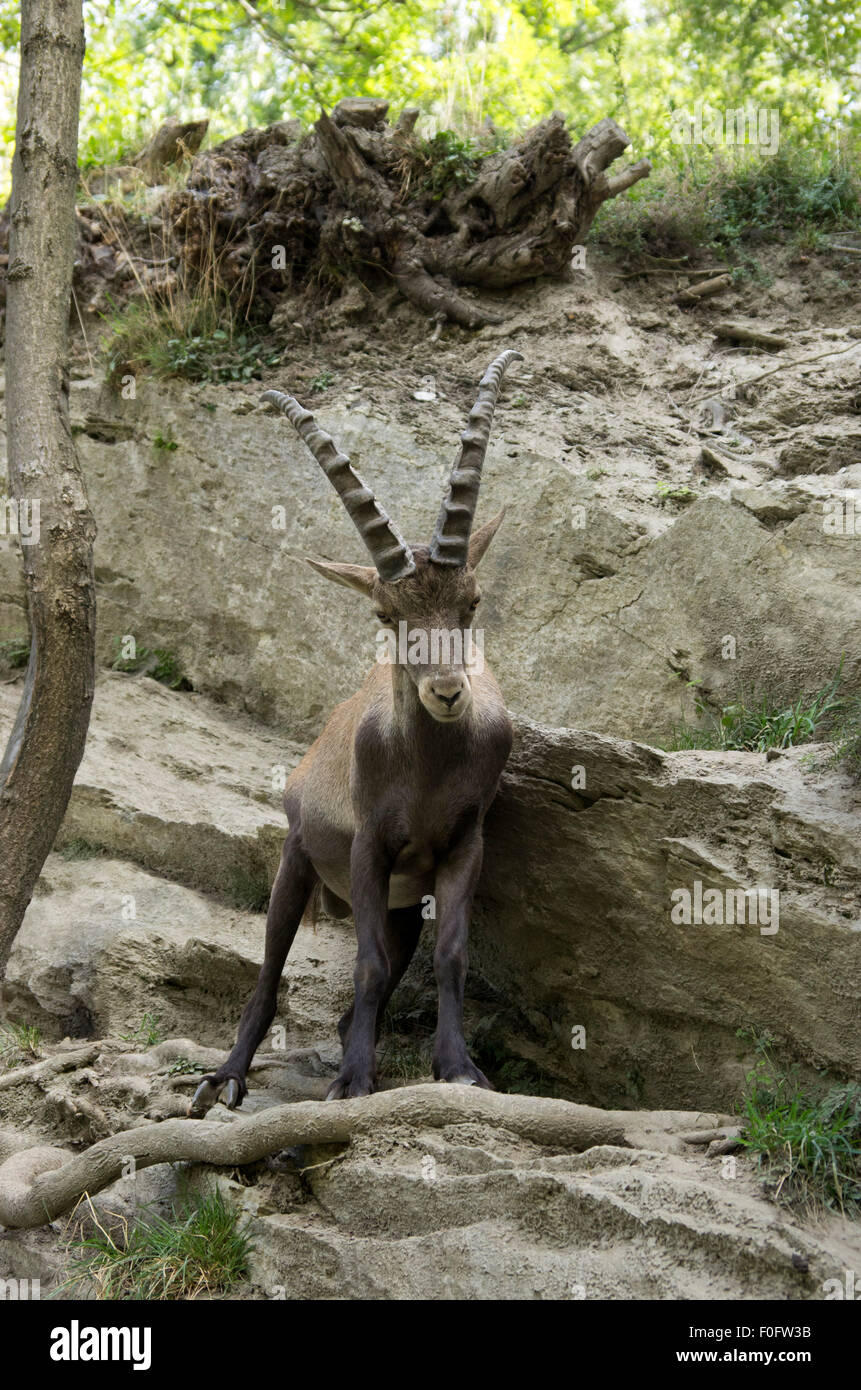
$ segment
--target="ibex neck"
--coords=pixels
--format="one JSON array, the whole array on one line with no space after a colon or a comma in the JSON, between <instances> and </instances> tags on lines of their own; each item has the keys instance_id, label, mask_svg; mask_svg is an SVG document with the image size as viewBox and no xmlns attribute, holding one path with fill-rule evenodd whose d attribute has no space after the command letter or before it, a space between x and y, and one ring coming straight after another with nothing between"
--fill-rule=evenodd
<instances>
[{"instance_id":1,"label":"ibex neck","mask_svg":"<svg viewBox=\"0 0 861 1390\"><path fill-rule=\"evenodd\" d=\"M394 722L397 728L406 736L419 736L425 719L431 719L421 703L416 685L402 665L393 662L391 669L392 681Z\"/></svg>"}]
</instances>

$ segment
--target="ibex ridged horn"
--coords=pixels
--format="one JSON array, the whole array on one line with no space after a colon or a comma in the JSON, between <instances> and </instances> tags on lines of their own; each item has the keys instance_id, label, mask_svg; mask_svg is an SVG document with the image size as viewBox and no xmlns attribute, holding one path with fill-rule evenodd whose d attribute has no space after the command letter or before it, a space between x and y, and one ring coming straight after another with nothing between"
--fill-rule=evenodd
<instances>
[{"instance_id":1,"label":"ibex ridged horn","mask_svg":"<svg viewBox=\"0 0 861 1390\"><path fill-rule=\"evenodd\" d=\"M290 420L336 490L370 554L380 578L391 583L415 573L416 567L410 548L376 500L374 495L351 465L349 458L338 450L332 438L319 427L313 415L302 407L292 396L270 389L261 395L264 401L269 401Z\"/></svg>"},{"instance_id":2,"label":"ibex ridged horn","mask_svg":"<svg viewBox=\"0 0 861 1390\"><path fill-rule=\"evenodd\" d=\"M469 540L476 509L484 459L486 454L496 401L502 378L511 362L523 359L523 354L508 349L491 363L480 382L478 398L470 414L467 426L461 437L461 448L451 473L448 490L437 521L430 547L430 560L437 564L463 568L467 563Z\"/></svg>"}]
</instances>

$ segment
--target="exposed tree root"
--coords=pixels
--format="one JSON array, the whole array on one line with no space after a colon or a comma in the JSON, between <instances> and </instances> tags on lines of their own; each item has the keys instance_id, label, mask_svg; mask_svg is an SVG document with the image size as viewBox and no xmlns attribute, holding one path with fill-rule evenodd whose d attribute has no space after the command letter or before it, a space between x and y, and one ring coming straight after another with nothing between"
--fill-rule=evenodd
<instances>
[{"instance_id":1,"label":"exposed tree root","mask_svg":"<svg viewBox=\"0 0 861 1390\"><path fill-rule=\"evenodd\" d=\"M421 139L413 132L418 112L406 110L395 124L387 122L388 102L347 98L306 132L293 120L246 132L193 157L185 187L167 191L154 219L117 218L117 211L95 202L79 212L75 291L85 313L139 294L170 300L182 289L226 292L235 311L263 321L300 289L328 301L345 288L383 299L393 287L428 316L472 328L501 321L497 312L460 293L464 285L499 293L532 278L566 273L575 246L582 245L600 206L651 172L646 159L611 175L607 171L630 141L612 119L604 119L573 144L563 116L557 112L504 148L495 148L490 132L483 147L444 135L441 146ZM146 171L197 147L204 123L166 124L137 162ZM135 172L122 165L113 179L124 186ZM5 292L5 276L0 263L0 306ZM0 252L6 224L0 218ZM101 180L110 187L111 170Z\"/></svg>"},{"instance_id":2,"label":"exposed tree root","mask_svg":"<svg viewBox=\"0 0 861 1390\"><path fill-rule=\"evenodd\" d=\"M166 167L196 153L206 133L209 123L208 119L186 122L182 122L175 118L169 118L157 131L134 161L153 183L161 176Z\"/></svg>"},{"instance_id":3,"label":"exposed tree root","mask_svg":"<svg viewBox=\"0 0 861 1390\"><path fill-rule=\"evenodd\" d=\"M273 1107L249 1118L224 1123L176 1119L129 1130L102 1140L76 1157L58 1148L40 1146L12 1154L0 1167L0 1225L16 1228L41 1226L73 1207L85 1192L92 1196L124 1175L130 1158L138 1169L161 1163L193 1161L225 1166L246 1164L295 1145L342 1142L389 1124L427 1130L460 1123L487 1123L547 1147L577 1151L600 1145L665 1148L669 1136L704 1123L713 1129L724 1117L686 1112L642 1112L608 1111L547 1098L487 1092L470 1087L437 1083L401 1088L360 1099L335 1102L307 1101Z\"/></svg>"},{"instance_id":4,"label":"exposed tree root","mask_svg":"<svg viewBox=\"0 0 861 1390\"><path fill-rule=\"evenodd\" d=\"M39 1084L60 1074L90 1064L99 1055L103 1044L95 1043L84 1048L56 1054L51 1057L29 1065L16 1068L0 1075L0 1091L28 1082Z\"/></svg>"},{"instance_id":5,"label":"exposed tree root","mask_svg":"<svg viewBox=\"0 0 861 1390\"><path fill-rule=\"evenodd\" d=\"M299 140L281 126L239 137L196 159L186 193L180 193L170 206L173 224L182 234L182 254L190 263L210 264L214 249L219 273L240 296L252 285L258 302L283 291L286 281L307 283L347 269L370 291L396 286L406 298L429 315L472 328L499 321L498 315L460 295L457 287L468 285L499 291L540 275L562 273L570 263L574 246L582 243L601 204L649 174L651 165L644 159L610 178L605 170L627 147L629 139L615 122L605 118L573 146L563 117L557 112L504 149L487 152L447 188L428 182L434 163L411 130L415 120L388 125L386 101L346 100L316 122L313 132ZM281 269L272 266L272 248L281 245L287 262Z\"/></svg>"}]
</instances>

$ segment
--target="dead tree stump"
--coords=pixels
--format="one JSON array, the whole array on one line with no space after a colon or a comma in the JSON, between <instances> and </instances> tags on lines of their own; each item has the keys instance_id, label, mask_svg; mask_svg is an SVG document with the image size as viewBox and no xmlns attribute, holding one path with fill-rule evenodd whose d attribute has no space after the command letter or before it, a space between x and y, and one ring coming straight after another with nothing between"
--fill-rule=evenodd
<instances>
[{"instance_id":1,"label":"dead tree stump","mask_svg":"<svg viewBox=\"0 0 861 1390\"><path fill-rule=\"evenodd\" d=\"M94 316L142 294L155 303L187 290L204 301L212 290L222 292L236 313L267 323L280 302L300 291L323 306L348 288L366 303L398 293L431 317L472 328L500 320L499 299L511 286L545 275L560 275L570 265L573 249L583 243L600 206L651 172L646 158L612 175L608 170L628 146L628 137L612 119L604 119L573 144L562 114L553 114L504 149L492 130L470 144L445 131L427 141L414 133L419 112L409 107L390 125L385 100L350 98L321 116L309 132L295 119L243 133L193 157L184 187L169 189L142 214L106 209L96 200L79 208L74 289L83 313ZM205 123L165 122L133 166L116 171L125 180L159 181L166 161L190 155L204 135ZM5 302L7 215L0 218L0 312ZM498 301L489 307L474 296L485 291Z\"/></svg>"},{"instance_id":2,"label":"dead tree stump","mask_svg":"<svg viewBox=\"0 0 861 1390\"><path fill-rule=\"evenodd\" d=\"M561 274L570 263L574 247L582 243L601 205L651 172L647 159L611 175L606 171L630 143L616 122L605 118L574 145L558 112L506 148L467 152L452 140L452 152L437 165L433 142L418 140L413 131L417 112L406 110L395 125L388 124L386 101L350 99L320 117L312 131L303 136L291 121L241 135L195 158L186 188L173 197L169 214L179 250L190 270L213 276L241 300L275 302L289 284L341 284L353 277L373 293L394 286L421 311L472 328L500 319L462 291L466 287L499 292L537 276Z\"/></svg>"}]
</instances>

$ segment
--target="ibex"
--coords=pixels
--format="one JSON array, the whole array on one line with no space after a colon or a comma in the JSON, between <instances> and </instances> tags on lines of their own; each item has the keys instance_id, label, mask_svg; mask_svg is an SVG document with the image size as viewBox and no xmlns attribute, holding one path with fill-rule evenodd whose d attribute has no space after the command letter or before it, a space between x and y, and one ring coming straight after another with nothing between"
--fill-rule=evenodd
<instances>
[{"instance_id":1,"label":"ibex","mask_svg":"<svg viewBox=\"0 0 861 1390\"><path fill-rule=\"evenodd\" d=\"M473 533L473 522L497 394L505 371L522 354L506 350L487 368L465 430L430 546L407 544L348 460L294 398L272 390L263 395L288 417L336 489L372 558L373 566L308 561L323 575L370 598L380 624L395 630L405 622L421 659L376 665L359 691L335 709L323 731L286 782L284 805L289 827L268 908L264 960L256 987L241 1019L236 1043L224 1065L201 1081L189 1113L202 1116L224 1092L224 1103L233 1110L247 1094L247 1069L275 1014L278 980L302 917L315 892L330 915L347 916L352 906L358 945L354 976L354 1003L338 1023L344 1057L326 1099L364 1096L376 1089L376 1039L385 1006L414 954L423 921L423 904L433 903L437 934L433 960L439 1001L432 1070L436 1080L492 1087L468 1054L462 1019L470 909L482 862L484 820L512 745L512 726L496 681L487 669L452 656L434 665L422 648L439 651L439 633L458 634L465 645L481 597L475 571L503 519L503 511Z\"/></svg>"}]
</instances>

